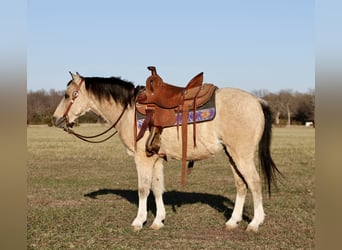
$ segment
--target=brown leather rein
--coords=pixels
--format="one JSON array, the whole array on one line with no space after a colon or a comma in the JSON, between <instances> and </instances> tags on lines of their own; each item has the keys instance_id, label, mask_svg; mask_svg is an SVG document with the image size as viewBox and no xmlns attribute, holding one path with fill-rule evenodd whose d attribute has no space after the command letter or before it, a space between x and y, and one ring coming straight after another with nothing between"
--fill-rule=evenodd
<instances>
[{"instance_id":1,"label":"brown leather rein","mask_svg":"<svg viewBox=\"0 0 342 250\"><path fill-rule=\"evenodd\" d=\"M77 97L78 97L81 86L84 81L83 77L82 79L76 90L72 93L72 98L65 111L63 115L63 117L66 123L66 127L64 127L64 131L68 132L68 133L73 135L82 140L91 143L101 143L106 141L115 135L118 131L116 131L112 134L105 138L101 140L96 141L90 140L88 139L93 139L101 136L107 133L114 128L122 117L124 113L126 110L127 106L123 108L122 112L121 113L116 121L111 127L100 133L92 136L85 136L75 132L71 129L72 123L69 122L68 114L72 105Z\"/></svg>"}]
</instances>

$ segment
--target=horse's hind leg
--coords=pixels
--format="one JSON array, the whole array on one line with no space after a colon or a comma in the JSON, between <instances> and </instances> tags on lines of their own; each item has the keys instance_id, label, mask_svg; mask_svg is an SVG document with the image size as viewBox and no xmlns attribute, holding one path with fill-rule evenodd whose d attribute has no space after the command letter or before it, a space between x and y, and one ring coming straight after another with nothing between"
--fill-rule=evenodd
<instances>
[{"instance_id":1,"label":"horse's hind leg","mask_svg":"<svg viewBox=\"0 0 342 250\"><path fill-rule=\"evenodd\" d=\"M254 216L252 220L247 227L247 231L252 231L257 232L259 227L263 222L265 217L262 202L262 187L260 177L255 166L254 159L254 154L252 149L250 153L240 154L239 156L233 153L231 155L234 162L234 173L237 190L236 200L232 216L225 225L228 229L236 227L236 223L241 220L244 201L246 196L246 184L251 191L253 199L254 209ZM243 150L240 151L243 152Z\"/></svg>"},{"instance_id":2,"label":"horse's hind leg","mask_svg":"<svg viewBox=\"0 0 342 250\"><path fill-rule=\"evenodd\" d=\"M134 220L131 225L132 225L135 231L142 229L143 225L147 218L147 201L151 186L152 179L153 165L155 160L154 157L147 158L144 152L140 157L137 153L135 159L138 176L138 192L139 200L137 216Z\"/></svg>"},{"instance_id":3,"label":"horse's hind leg","mask_svg":"<svg viewBox=\"0 0 342 250\"><path fill-rule=\"evenodd\" d=\"M164 191L164 182L163 165L163 161L162 159L158 159L155 164L153 168L152 185L152 190L155 198L156 208L156 216L151 227L153 229L159 229L164 226L163 222L166 214L163 200L162 196Z\"/></svg>"},{"instance_id":4,"label":"horse's hind leg","mask_svg":"<svg viewBox=\"0 0 342 250\"><path fill-rule=\"evenodd\" d=\"M262 186L259 174L258 173L255 166L254 161L246 165L247 167L246 171L240 171L245 173L246 177L246 181L252 193L253 198L254 214L252 221L249 224L246 230L249 231L257 232L260 224L261 225L263 223L265 215L264 213L262 201Z\"/></svg>"},{"instance_id":5,"label":"horse's hind leg","mask_svg":"<svg viewBox=\"0 0 342 250\"><path fill-rule=\"evenodd\" d=\"M234 208L231 217L226 223L226 228L227 230L231 230L237 227L239 222L242 220L244 202L245 202L246 195L247 191L247 187L244 181L239 175L236 171L234 166L233 165L233 161L231 166L232 170L234 176L236 189L237 191Z\"/></svg>"}]
</instances>

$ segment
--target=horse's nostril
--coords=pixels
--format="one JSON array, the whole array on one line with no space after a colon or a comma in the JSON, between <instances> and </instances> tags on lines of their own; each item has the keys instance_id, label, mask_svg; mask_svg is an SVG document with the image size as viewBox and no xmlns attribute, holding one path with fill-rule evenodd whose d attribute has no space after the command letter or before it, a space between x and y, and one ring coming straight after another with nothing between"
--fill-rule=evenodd
<instances>
[{"instance_id":1,"label":"horse's nostril","mask_svg":"<svg viewBox=\"0 0 342 250\"><path fill-rule=\"evenodd\" d=\"M55 127L56 125L57 118L53 116L51 120L52 123Z\"/></svg>"},{"instance_id":2,"label":"horse's nostril","mask_svg":"<svg viewBox=\"0 0 342 250\"><path fill-rule=\"evenodd\" d=\"M64 118L60 118L53 116L51 120L53 125L56 127L60 128L65 127L65 120Z\"/></svg>"}]
</instances>

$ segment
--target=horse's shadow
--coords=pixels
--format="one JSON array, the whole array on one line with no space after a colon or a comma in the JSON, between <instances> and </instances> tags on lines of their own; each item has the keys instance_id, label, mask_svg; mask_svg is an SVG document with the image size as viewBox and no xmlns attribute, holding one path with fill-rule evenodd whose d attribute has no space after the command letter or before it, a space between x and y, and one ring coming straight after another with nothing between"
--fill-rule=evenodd
<instances>
[{"instance_id":1,"label":"horse's shadow","mask_svg":"<svg viewBox=\"0 0 342 250\"><path fill-rule=\"evenodd\" d=\"M204 193L185 192L175 191L166 191L163 195L164 204L172 206L172 210L176 213L177 212L177 208L182 206L182 205L199 203L206 204L218 211L218 212L223 213L226 219L230 219L233 209L234 205L233 201L223 196ZM135 190L109 189L102 189L85 194L84 196L95 199L99 196L111 194L120 196L138 207L138 192ZM148 209L156 216L156 208L152 192L149 194L148 201ZM243 220L247 221L251 220L248 215L243 214Z\"/></svg>"}]
</instances>

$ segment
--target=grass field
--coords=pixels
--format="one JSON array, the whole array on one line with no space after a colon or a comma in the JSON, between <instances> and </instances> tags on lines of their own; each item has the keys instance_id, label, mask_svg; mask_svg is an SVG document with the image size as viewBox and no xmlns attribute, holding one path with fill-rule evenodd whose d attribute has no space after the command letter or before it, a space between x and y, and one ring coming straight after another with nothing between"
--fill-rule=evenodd
<instances>
[{"instance_id":1,"label":"grass field","mask_svg":"<svg viewBox=\"0 0 342 250\"><path fill-rule=\"evenodd\" d=\"M284 176L271 198L264 194L265 221L257 234L244 231L253 214L253 208L250 192L247 197L244 213L244 219L235 231L230 232L224 231L224 225L232 211L235 194L234 180L224 152L213 159L197 162L183 189L180 185L181 163L177 161L170 161L165 164L165 179L166 191L164 197L167 215L164 228L156 232L149 228L154 218L155 208L153 200L150 196L148 220L142 231L133 232L130 225L137 212L137 177L133 158L128 155L117 137L101 144L90 144L72 137L59 129L46 126L28 126L27 131L27 147L28 151L27 164L27 204L28 209L27 242L28 249L218 249L314 249L315 187L315 130L311 128L275 128L273 133L272 152L275 161ZM82 125L75 130L87 134L93 134L104 129L99 125Z\"/></svg>"}]
</instances>

